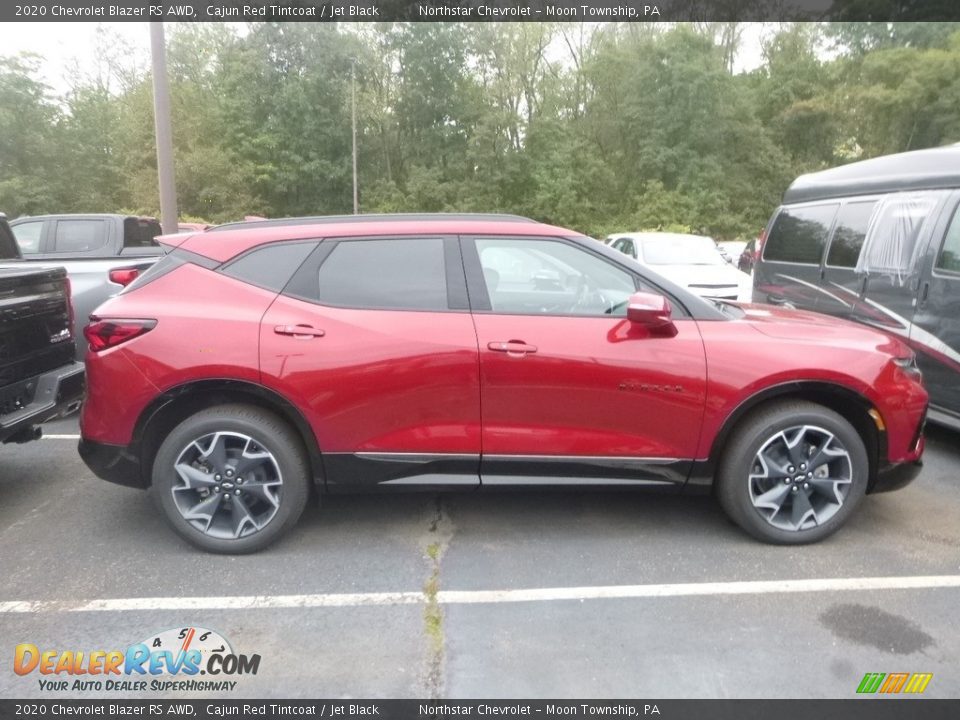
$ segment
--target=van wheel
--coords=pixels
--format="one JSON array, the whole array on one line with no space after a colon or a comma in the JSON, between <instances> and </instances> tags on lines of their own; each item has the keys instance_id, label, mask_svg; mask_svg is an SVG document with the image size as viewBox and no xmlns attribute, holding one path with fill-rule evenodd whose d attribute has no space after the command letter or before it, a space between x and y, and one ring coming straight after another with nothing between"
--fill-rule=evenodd
<instances>
[{"instance_id":1,"label":"van wheel","mask_svg":"<svg viewBox=\"0 0 960 720\"><path fill-rule=\"evenodd\" d=\"M768 406L747 417L737 428L719 466L716 491L721 504L730 518L755 538L774 544L801 544L815 542L835 532L850 516L865 494L869 476L869 462L863 441L849 422L828 408L810 402L790 401Z\"/></svg>"},{"instance_id":2,"label":"van wheel","mask_svg":"<svg viewBox=\"0 0 960 720\"><path fill-rule=\"evenodd\" d=\"M308 497L310 470L302 445L293 430L273 413L248 405L223 405L198 412L178 424L160 446L153 463L152 474L153 493L167 520L178 534L196 546L214 553L251 553L266 547L291 528L301 515Z\"/></svg>"}]
</instances>

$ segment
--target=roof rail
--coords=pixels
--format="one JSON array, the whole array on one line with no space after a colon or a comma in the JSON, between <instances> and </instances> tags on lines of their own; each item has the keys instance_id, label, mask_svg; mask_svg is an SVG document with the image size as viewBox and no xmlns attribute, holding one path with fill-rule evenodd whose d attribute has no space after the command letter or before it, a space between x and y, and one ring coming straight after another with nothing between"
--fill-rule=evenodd
<instances>
[{"instance_id":1,"label":"roof rail","mask_svg":"<svg viewBox=\"0 0 960 720\"><path fill-rule=\"evenodd\" d=\"M381 214L369 214L322 216L293 217L228 223L210 228L205 232L250 228L324 224L340 224L361 222L394 221L427 222L469 220L481 221L483 220L505 222L536 223L533 219L511 214L460 213L385 213Z\"/></svg>"}]
</instances>

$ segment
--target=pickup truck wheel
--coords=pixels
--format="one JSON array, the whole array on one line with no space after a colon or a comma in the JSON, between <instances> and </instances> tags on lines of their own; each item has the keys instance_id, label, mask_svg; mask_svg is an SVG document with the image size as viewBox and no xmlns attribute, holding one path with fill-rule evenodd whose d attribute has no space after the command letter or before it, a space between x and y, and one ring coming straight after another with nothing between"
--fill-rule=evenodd
<instances>
[{"instance_id":1,"label":"pickup truck wheel","mask_svg":"<svg viewBox=\"0 0 960 720\"><path fill-rule=\"evenodd\" d=\"M848 518L865 494L869 475L868 457L863 441L848 421L828 408L809 402L783 402L763 409L750 416L737 427L719 468L717 494L722 506L730 518L751 535L763 541L776 544L800 544L818 541L835 532Z\"/></svg>"},{"instance_id":2,"label":"pickup truck wheel","mask_svg":"<svg viewBox=\"0 0 960 720\"><path fill-rule=\"evenodd\" d=\"M309 465L298 437L280 418L259 408L242 405L224 405L198 412L176 426L159 448L151 471L154 496L174 530L191 543L205 550L220 553L251 553L266 547L295 524L306 504L309 488Z\"/></svg>"}]
</instances>

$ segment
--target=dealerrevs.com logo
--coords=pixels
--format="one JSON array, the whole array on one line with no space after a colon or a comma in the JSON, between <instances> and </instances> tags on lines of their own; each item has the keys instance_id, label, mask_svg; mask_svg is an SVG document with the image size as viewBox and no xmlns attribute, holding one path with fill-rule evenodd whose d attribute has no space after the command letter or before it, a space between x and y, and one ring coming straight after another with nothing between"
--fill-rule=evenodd
<instances>
[{"instance_id":1,"label":"dealerrevs.com logo","mask_svg":"<svg viewBox=\"0 0 960 720\"><path fill-rule=\"evenodd\" d=\"M16 674L22 676L38 675L39 689L45 691L137 692L148 691L230 691L236 688L237 676L258 674L261 658L259 654L237 654L225 637L214 631L197 626L167 630L120 650L72 650L42 649L31 643L20 643L15 647L13 669Z\"/></svg>"}]
</instances>

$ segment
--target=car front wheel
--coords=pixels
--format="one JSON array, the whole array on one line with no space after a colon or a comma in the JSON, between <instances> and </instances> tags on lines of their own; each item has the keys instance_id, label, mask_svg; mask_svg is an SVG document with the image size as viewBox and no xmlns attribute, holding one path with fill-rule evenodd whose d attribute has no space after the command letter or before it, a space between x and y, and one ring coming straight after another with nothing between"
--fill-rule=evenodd
<instances>
[{"instance_id":1,"label":"car front wheel","mask_svg":"<svg viewBox=\"0 0 960 720\"><path fill-rule=\"evenodd\" d=\"M732 520L754 537L774 544L800 544L818 541L835 532L850 516L865 494L869 476L869 463L863 440L848 421L830 409L813 403L790 401L769 406L750 415L737 428L719 466L717 481L717 494L723 508Z\"/></svg>"},{"instance_id":2,"label":"car front wheel","mask_svg":"<svg viewBox=\"0 0 960 720\"><path fill-rule=\"evenodd\" d=\"M223 405L196 413L177 425L160 446L153 463L152 480L154 496L174 530L191 543L205 550L220 553L250 553L266 547L294 525L305 507L309 489L309 466L301 443L293 430L277 416L257 407L242 405Z\"/></svg>"}]
</instances>

